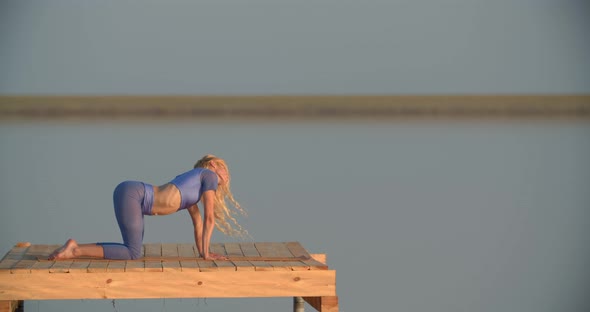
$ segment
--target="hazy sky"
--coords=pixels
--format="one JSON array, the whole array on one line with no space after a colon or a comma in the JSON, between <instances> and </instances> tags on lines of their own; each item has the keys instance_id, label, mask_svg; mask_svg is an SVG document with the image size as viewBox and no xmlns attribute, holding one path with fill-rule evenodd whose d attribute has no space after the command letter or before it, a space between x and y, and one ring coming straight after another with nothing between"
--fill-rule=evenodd
<instances>
[{"instance_id":1,"label":"hazy sky","mask_svg":"<svg viewBox=\"0 0 590 312\"><path fill-rule=\"evenodd\" d=\"M430 93L590 93L590 41L586 38L590 24L590 2L585 0L419 0L376 0L354 1L332 0L275 0L157 1L1 0L0 7L0 94L271 94Z\"/></svg>"}]
</instances>

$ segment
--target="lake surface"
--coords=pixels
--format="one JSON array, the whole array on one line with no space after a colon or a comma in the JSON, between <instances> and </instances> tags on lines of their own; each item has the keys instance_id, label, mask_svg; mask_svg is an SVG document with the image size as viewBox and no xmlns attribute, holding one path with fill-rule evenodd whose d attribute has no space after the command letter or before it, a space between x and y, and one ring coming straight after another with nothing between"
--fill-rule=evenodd
<instances>
[{"instance_id":1,"label":"lake surface","mask_svg":"<svg viewBox=\"0 0 590 312\"><path fill-rule=\"evenodd\" d=\"M505 311L525 312L590 311L590 302L584 298L590 290L589 264L590 260L590 123L586 121L474 120L452 121L395 121L375 122L231 122L175 121L155 122L1 122L0 127L0 253L5 254L18 240L41 244L59 244L71 236L82 242L121 241L112 206L112 190L121 181L131 179L161 185L188 168L206 152L224 157L230 166L234 196L249 211L249 218L239 219L256 241L300 241L311 253L327 253L329 266L337 271L337 287L341 311L402 311L406 312ZM29 311L291 311L291 298L270 299L147 300L95 301L28 301L24 306ZM183 212L169 216L146 218L145 242L192 242L192 226L187 213ZM215 231L213 241L233 241Z\"/></svg>"}]
</instances>

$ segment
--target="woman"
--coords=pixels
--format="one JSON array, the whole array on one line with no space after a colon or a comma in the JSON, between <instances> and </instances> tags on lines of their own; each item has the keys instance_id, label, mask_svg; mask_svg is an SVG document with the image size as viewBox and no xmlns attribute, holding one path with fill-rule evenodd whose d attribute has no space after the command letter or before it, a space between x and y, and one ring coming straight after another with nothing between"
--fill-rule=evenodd
<instances>
[{"instance_id":1,"label":"woman","mask_svg":"<svg viewBox=\"0 0 590 312\"><path fill-rule=\"evenodd\" d=\"M234 211L229 209L226 204L226 198L233 204L235 210L244 213L230 191L230 177L228 168L224 160L213 155L206 155L195 164L193 169L177 176L171 181L161 186L153 186L145 183L134 181L124 181L116 187L113 196L115 214L123 239L123 244L113 243L77 244L76 240L70 239L61 247L57 249L49 256L49 260L82 257L94 257L108 259L136 259L142 257L142 247L144 228L143 215L166 215L185 209L189 212L194 226L194 238L200 256L207 260L216 260L227 259L222 255L216 254L209 251L210 242L213 230L215 226L222 232L230 235L241 234L242 229L232 215ZM204 219L200 215L199 204L204 207ZM233 228L232 224L238 228Z\"/></svg>"}]
</instances>

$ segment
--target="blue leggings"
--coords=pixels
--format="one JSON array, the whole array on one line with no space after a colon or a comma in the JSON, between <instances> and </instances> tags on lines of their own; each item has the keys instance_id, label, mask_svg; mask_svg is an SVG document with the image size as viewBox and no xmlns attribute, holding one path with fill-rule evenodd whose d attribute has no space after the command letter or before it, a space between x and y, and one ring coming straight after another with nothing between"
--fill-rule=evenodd
<instances>
[{"instance_id":1,"label":"blue leggings","mask_svg":"<svg viewBox=\"0 0 590 312\"><path fill-rule=\"evenodd\" d=\"M117 221L122 235L123 243L109 243L105 242L97 243L103 247L105 259L136 259L142 257L142 247L144 232L144 215L151 215L151 211L153 202L153 186L135 181L126 181L119 184L115 189L113 195L114 209Z\"/></svg>"}]
</instances>

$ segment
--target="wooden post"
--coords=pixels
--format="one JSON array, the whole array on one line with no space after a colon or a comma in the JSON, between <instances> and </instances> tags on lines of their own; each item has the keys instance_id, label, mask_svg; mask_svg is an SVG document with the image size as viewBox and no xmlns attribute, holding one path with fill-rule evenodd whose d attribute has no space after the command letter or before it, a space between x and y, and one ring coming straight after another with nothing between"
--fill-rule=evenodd
<instances>
[{"instance_id":1,"label":"wooden post","mask_svg":"<svg viewBox=\"0 0 590 312\"><path fill-rule=\"evenodd\" d=\"M24 302L21 300L2 300L4 301L0 301L0 312L13 312L24 311Z\"/></svg>"},{"instance_id":2,"label":"wooden post","mask_svg":"<svg viewBox=\"0 0 590 312\"><path fill-rule=\"evenodd\" d=\"M323 296L321 297L303 297L304 300L318 311L321 312L339 312L338 296Z\"/></svg>"},{"instance_id":3,"label":"wooden post","mask_svg":"<svg viewBox=\"0 0 590 312\"><path fill-rule=\"evenodd\" d=\"M293 297L293 312L304 312L304 306L305 302L303 298L301 297Z\"/></svg>"}]
</instances>

